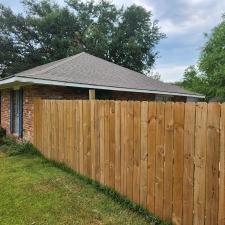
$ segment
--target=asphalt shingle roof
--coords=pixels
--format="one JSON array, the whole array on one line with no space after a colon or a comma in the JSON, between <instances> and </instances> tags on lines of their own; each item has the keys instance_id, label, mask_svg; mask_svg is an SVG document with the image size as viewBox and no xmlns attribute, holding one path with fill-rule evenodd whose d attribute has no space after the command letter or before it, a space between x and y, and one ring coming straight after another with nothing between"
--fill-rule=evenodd
<instances>
[{"instance_id":1,"label":"asphalt shingle roof","mask_svg":"<svg viewBox=\"0 0 225 225\"><path fill-rule=\"evenodd\" d=\"M135 89L141 91L149 91L175 93L180 94L195 95L200 96L200 95L183 89L177 86L169 84L164 83L160 81L155 80L142 74L123 67L99 58L86 53L82 53L63 59L43 65L15 74L16 77L22 77L39 79L43 79L52 81L73 82L71 83L81 84L101 86L108 87L112 87L130 89Z\"/></svg>"}]
</instances>

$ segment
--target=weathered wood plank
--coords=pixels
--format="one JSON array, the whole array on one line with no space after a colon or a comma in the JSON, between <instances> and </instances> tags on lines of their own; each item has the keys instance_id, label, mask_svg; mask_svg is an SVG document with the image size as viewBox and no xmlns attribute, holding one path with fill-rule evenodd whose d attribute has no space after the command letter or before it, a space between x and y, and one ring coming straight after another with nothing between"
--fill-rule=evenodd
<instances>
[{"instance_id":1,"label":"weathered wood plank","mask_svg":"<svg viewBox=\"0 0 225 225\"><path fill-rule=\"evenodd\" d=\"M147 145L148 139L147 141L148 135L148 102L141 102L141 166L140 175L141 173L140 182L140 204L144 207L146 207L147 203L147 170L148 152Z\"/></svg>"},{"instance_id":2,"label":"weathered wood plank","mask_svg":"<svg viewBox=\"0 0 225 225\"><path fill-rule=\"evenodd\" d=\"M225 104L224 102L221 106L221 118L220 127L221 131L220 140L220 168L219 179L220 177L219 184L219 200L218 219L218 225L225 225L225 185Z\"/></svg>"},{"instance_id":3,"label":"weathered wood plank","mask_svg":"<svg viewBox=\"0 0 225 225\"><path fill-rule=\"evenodd\" d=\"M183 198L183 186L184 154L184 115L185 117L184 110L184 103L175 103L174 106L174 155L173 176L174 176L173 183L173 211L172 220L175 225L181 225L182 223L182 218L183 212L182 208Z\"/></svg>"},{"instance_id":4,"label":"weathered wood plank","mask_svg":"<svg viewBox=\"0 0 225 225\"><path fill-rule=\"evenodd\" d=\"M96 159L95 166L95 179L98 181L100 181L101 172L100 171L100 103L99 101L95 101L95 131L95 139L96 137L95 144L95 161Z\"/></svg>"},{"instance_id":5,"label":"weathered wood plank","mask_svg":"<svg viewBox=\"0 0 225 225\"><path fill-rule=\"evenodd\" d=\"M133 198L134 202L139 203L140 201L140 173L141 155L141 103L139 102L134 102L134 159L133 178Z\"/></svg>"},{"instance_id":6,"label":"weathered wood plank","mask_svg":"<svg viewBox=\"0 0 225 225\"><path fill-rule=\"evenodd\" d=\"M83 141L84 143L83 127L83 101L81 100L78 101L79 111L79 153L80 151L79 158L80 162L79 160L80 169L79 170L81 174L84 174L84 152L83 148L84 144Z\"/></svg>"},{"instance_id":7,"label":"weathered wood plank","mask_svg":"<svg viewBox=\"0 0 225 225\"><path fill-rule=\"evenodd\" d=\"M205 185L206 173L205 169L206 165L206 151L207 145L206 147L207 131L207 104L205 103L198 103L196 106L196 119L195 140L195 167L194 178L195 176L194 185L194 216L193 223L194 225L198 225L200 224L204 225L205 219Z\"/></svg>"},{"instance_id":8,"label":"weathered wood plank","mask_svg":"<svg viewBox=\"0 0 225 225\"><path fill-rule=\"evenodd\" d=\"M103 184L104 184L104 179L105 175L104 170L105 172L104 167L105 163L104 161L104 157L105 141L105 130L104 126L105 120L105 106L104 101L100 103L103 103L99 105L100 115L100 183Z\"/></svg>"},{"instance_id":9,"label":"weathered wood plank","mask_svg":"<svg viewBox=\"0 0 225 225\"><path fill-rule=\"evenodd\" d=\"M121 101L121 192L124 196L126 193L126 160L125 162L126 140L125 136L126 134L126 106L127 102L123 101L122 103Z\"/></svg>"},{"instance_id":10,"label":"weathered wood plank","mask_svg":"<svg viewBox=\"0 0 225 225\"><path fill-rule=\"evenodd\" d=\"M104 163L104 175L105 175L104 179L104 183L109 186L109 169L110 165L109 156L109 147L110 149L109 143L110 139L109 141L110 135L109 137L110 127L109 113L110 113L109 100L105 101L105 112L104 131Z\"/></svg>"},{"instance_id":11,"label":"weathered wood plank","mask_svg":"<svg viewBox=\"0 0 225 225\"><path fill-rule=\"evenodd\" d=\"M172 216L172 204L173 198L172 200L173 192L173 185L172 187L173 181L173 151L174 125L174 120L173 116L174 112L174 103L170 102L169 102L165 104L165 152L164 173L164 200L163 215L163 219L167 221L171 220Z\"/></svg>"},{"instance_id":12,"label":"weathered wood plank","mask_svg":"<svg viewBox=\"0 0 225 225\"><path fill-rule=\"evenodd\" d=\"M165 103L162 102L158 102L157 105L156 124L156 163L155 182L155 197L156 195L155 204L155 214L161 218L163 217L163 186L164 166L164 140L165 112Z\"/></svg>"},{"instance_id":13,"label":"weathered wood plank","mask_svg":"<svg viewBox=\"0 0 225 225\"><path fill-rule=\"evenodd\" d=\"M151 211L149 212L154 212L155 210L155 185L154 187L155 179L155 167L156 147L156 102L149 102L148 107L148 144L147 142L148 152L147 171L148 178L147 196L147 208Z\"/></svg>"},{"instance_id":14,"label":"weathered wood plank","mask_svg":"<svg viewBox=\"0 0 225 225\"><path fill-rule=\"evenodd\" d=\"M109 104L109 185L111 188L115 188L115 103L114 101L110 101Z\"/></svg>"},{"instance_id":15,"label":"weathered wood plank","mask_svg":"<svg viewBox=\"0 0 225 225\"><path fill-rule=\"evenodd\" d=\"M116 101L115 104L115 190L119 192L121 191L121 106L120 101Z\"/></svg>"},{"instance_id":16,"label":"weathered wood plank","mask_svg":"<svg viewBox=\"0 0 225 225\"><path fill-rule=\"evenodd\" d=\"M91 178L94 180L96 177L96 152L95 154L96 148L97 137L96 134L96 120L95 111L95 100L90 100L90 113L91 121L90 119L91 125L91 152L90 156L91 164Z\"/></svg>"},{"instance_id":17,"label":"weathered wood plank","mask_svg":"<svg viewBox=\"0 0 225 225\"><path fill-rule=\"evenodd\" d=\"M187 103L185 106L185 115L184 136L184 165L183 186L183 225L188 225L192 224L193 218L193 204L194 182L194 169L195 139L195 103Z\"/></svg>"},{"instance_id":18,"label":"weathered wood plank","mask_svg":"<svg viewBox=\"0 0 225 225\"><path fill-rule=\"evenodd\" d=\"M133 171L134 155L134 151L133 138L134 140L133 134L134 136L133 127L133 102L131 101L129 101L127 105L127 115L126 113L127 119L127 123L126 121L127 127L127 139L126 143L127 147L127 159L126 157L127 165L126 169L127 183L127 195L131 200L133 197Z\"/></svg>"},{"instance_id":19,"label":"weathered wood plank","mask_svg":"<svg viewBox=\"0 0 225 225\"><path fill-rule=\"evenodd\" d=\"M206 142L207 142L206 165L206 198L205 221L205 225L217 225L218 223L218 204L219 198L218 200L219 194L219 176L218 178L219 170L219 155L220 145L219 147L220 141L220 104L216 103L209 103L208 106L207 132L207 137Z\"/></svg>"}]
</instances>

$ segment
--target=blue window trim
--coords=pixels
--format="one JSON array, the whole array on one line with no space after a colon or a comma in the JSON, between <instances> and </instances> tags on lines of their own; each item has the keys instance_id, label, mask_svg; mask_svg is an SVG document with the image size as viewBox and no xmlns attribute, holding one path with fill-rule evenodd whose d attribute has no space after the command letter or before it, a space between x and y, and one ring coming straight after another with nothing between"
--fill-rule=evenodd
<instances>
[{"instance_id":1,"label":"blue window trim","mask_svg":"<svg viewBox=\"0 0 225 225\"><path fill-rule=\"evenodd\" d=\"M19 92L19 119L18 123L19 127L19 132L18 134L22 139L23 135L23 89L20 89ZM10 93L10 133L13 134L13 120L14 118L13 119L14 112L13 114L14 108L14 103L15 93L14 95L15 91L13 90L11 90Z\"/></svg>"}]
</instances>

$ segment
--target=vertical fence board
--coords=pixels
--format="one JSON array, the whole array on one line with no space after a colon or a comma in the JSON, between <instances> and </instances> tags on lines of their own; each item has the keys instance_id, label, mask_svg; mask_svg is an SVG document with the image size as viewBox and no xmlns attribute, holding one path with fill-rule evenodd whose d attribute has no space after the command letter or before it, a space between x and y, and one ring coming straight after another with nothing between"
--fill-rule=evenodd
<instances>
[{"instance_id":1,"label":"vertical fence board","mask_svg":"<svg viewBox=\"0 0 225 225\"><path fill-rule=\"evenodd\" d=\"M84 140L83 127L83 101L81 100L78 101L79 111L79 145L80 149L79 153L80 151L79 157L80 173L83 174L84 174L84 152L83 145L84 147L84 142L85 138Z\"/></svg>"},{"instance_id":2,"label":"vertical fence board","mask_svg":"<svg viewBox=\"0 0 225 225\"><path fill-rule=\"evenodd\" d=\"M73 108L73 102L72 100L68 100L67 103L67 128L68 144L68 157L67 161L71 169L72 167L73 169L73 146L74 148L73 143L74 139L73 134L74 123L73 120L74 116L73 113L74 115Z\"/></svg>"},{"instance_id":3,"label":"vertical fence board","mask_svg":"<svg viewBox=\"0 0 225 225\"><path fill-rule=\"evenodd\" d=\"M207 145L206 147L207 131L207 104L205 103L198 103L196 107L196 119L195 140L195 167L194 178L195 176L194 185L194 219L193 224L196 225L200 225L200 224L204 225L205 215L205 177L206 173L205 169L206 159L206 151Z\"/></svg>"},{"instance_id":4,"label":"vertical fence board","mask_svg":"<svg viewBox=\"0 0 225 225\"><path fill-rule=\"evenodd\" d=\"M84 175L91 177L91 163L90 159L91 155L90 156L91 150L91 132L90 115L90 105L89 101L85 101L87 100L83 101L83 159L84 171Z\"/></svg>"},{"instance_id":5,"label":"vertical fence board","mask_svg":"<svg viewBox=\"0 0 225 225\"><path fill-rule=\"evenodd\" d=\"M68 144L69 140L68 142L67 127L68 122L67 119L67 100L63 100L64 120L64 145L62 151L64 155L64 160L63 162L68 165L68 161L67 163L68 157Z\"/></svg>"},{"instance_id":6,"label":"vertical fence board","mask_svg":"<svg viewBox=\"0 0 225 225\"><path fill-rule=\"evenodd\" d=\"M126 169L125 153L126 148L125 147L126 137L125 139L126 131L126 103L128 103L124 101L122 102L121 103L121 192L124 196L126 193L126 177L125 173Z\"/></svg>"},{"instance_id":7,"label":"vertical fence board","mask_svg":"<svg viewBox=\"0 0 225 225\"><path fill-rule=\"evenodd\" d=\"M224 102L221 106L221 118L220 127L221 131L220 142L220 171L219 176L220 174L219 187L219 201L218 220L218 225L225 225L225 153L224 155L225 151L225 104Z\"/></svg>"},{"instance_id":8,"label":"vertical fence board","mask_svg":"<svg viewBox=\"0 0 225 225\"><path fill-rule=\"evenodd\" d=\"M109 116L110 110L109 105L109 101L105 101L105 114L104 133L105 142L103 143L105 144L104 151L104 172L105 178L104 176L104 181L106 185L109 185L109 166L110 168L109 162L110 164L109 157L109 141L110 135L109 137L110 125Z\"/></svg>"},{"instance_id":9,"label":"vertical fence board","mask_svg":"<svg viewBox=\"0 0 225 225\"><path fill-rule=\"evenodd\" d=\"M90 109L91 125L91 158L91 178L94 180L96 177L96 160L97 162L96 156L96 152L95 154L96 148L96 144L97 140L96 133L96 125L95 108L95 102L96 101L92 100L90 102Z\"/></svg>"},{"instance_id":10,"label":"vertical fence board","mask_svg":"<svg viewBox=\"0 0 225 225\"><path fill-rule=\"evenodd\" d=\"M100 103L100 132L100 183L103 184L104 184L104 175L105 177L104 170L104 147L105 149L104 145L105 145L104 143L105 137L104 133L105 129L104 130L105 114L105 108L104 103L103 101L101 105Z\"/></svg>"},{"instance_id":11,"label":"vertical fence board","mask_svg":"<svg viewBox=\"0 0 225 225\"><path fill-rule=\"evenodd\" d=\"M185 115L184 136L184 164L183 185L183 225L188 225L192 224L193 220L193 207L194 175L194 155L195 149L194 151L195 135L195 103L187 103L185 106Z\"/></svg>"},{"instance_id":12,"label":"vertical fence board","mask_svg":"<svg viewBox=\"0 0 225 225\"><path fill-rule=\"evenodd\" d=\"M184 104L182 103L175 103L174 106L174 155L173 176L174 176L173 181L173 214L172 219L175 225L181 225L182 223L182 211L183 183L183 162L184 140Z\"/></svg>"},{"instance_id":13,"label":"vertical fence board","mask_svg":"<svg viewBox=\"0 0 225 225\"><path fill-rule=\"evenodd\" d=\"M152 212L154 212L155 208L155 188L154 184L155 180L155 168L156 148L156 102L150 102L148 105L148 140L147 144L148 152L147 171L147 208Z\"/></svg>"},{"instance_id":14,"label":"vertical fence board","mask_svg":"<svg viewBox=\"0 0 225 225\"><path fill-rule=\"evenodd\" d=\"M164 115L165 111L165 103L161 102L160 101L157 105L156 124L156 163L155 182L155 196L157 196L157 198L155 201L155 214L161 218L163 217L163 186L164 166L164 133L165 119Z\"/></svg>"},{"instance_id":15,"label":"vertical fence board","mask_svg":"<svg viewBox=\"0 0 225 225\"><path fill-rule=\"evenodd\" d=\"M171 219L172 215L172 204L173 186L172 188L173 180L173 147L174 123L173 116L174 104L170 102L165 104L165 153L164 174L164 201L163 214L163 218L167 221Z\"/></svg>"},{"instance_id":16,"label":"vertical fence board","mask_svg":"<svg viewBox=\"0 0 225 225\"><path fill-rule=\"evenodd\" d=\"M94 129L95 135L94 135L96 140L95 141L95 161L96 159L95 166L95 179L98 181L100 181L100 106L99 101L95 101L95 105L94 109L95 111L94 115L95 114L94 118L95 122L95 127Z\"/></svg>"},{"instance_id":17,"label":"vertical fence board","mask_svg":"<svg viewBox=\"0 0 225 225\"><path fill-rule=\"evenodd\" d=\"M79 128L80 126L80 116L79 107L79 103L76 99L76 101L74 101L75 105L75 112L76 110L75 119L75 153L74 151L75 156L74 156L76 160L76 164L75 167L77 172L81 171L80 170L80 132L79 134L80 130Z\"/></svg>"},{"instance_id":18,"label":"vertical fence board","mask_svg":"<svg viewBox=\"0 0 225 225\"><path fill-rule=\"evenodd\" d=\"M134 158L133 160L134 155L134 151L133 146L134 148L133 141L134 140L133 133L133 112L133 102L128 102L127 107L127 172L126 170L127 174L127 196L131 199L133 199L133 164Z\"/></svg>"},{"instance_id":19,"label":"vertical fence board","mask_svg":"<svg viewBox=\"0 0 225 225\"><path fill-rule=\"evenodd\" d=\"M55 127L56 122L55 119L56 114L55 110L56 112L55 105L55 101L53 100L52 99L50 103L51 105L51 110L50 114L51 120L51 138L52 136L51 141L52 139L51 144L51 153L52 157L50 157L54 160L57 160L56 151L56 134L55 136L56 132Z\"/></svg>"},{"instance_id":20,"label":"vertical fence board","mask_svg":"<svg viewBox=\"0 0 225 225\"><path fill-rule=\"evenodd\" d=\"M109 136L110 134L109 141L109 186L113 188L115 188L115 103L114 101L110 101L109 106Z\"/></svg>"},{"instance_id":21,"label":"vertical fence board","mask_svg":"<svg viewBox=\"0 0 225 225\"><path fill-rule=\"evenodd\" d=\"M148 139L147 141L148 135L147 136L148 126L148 102L142 102L141 105L141 168L140 175L141 173L140 182L140 204L144 207L146 207L147 203L147 168L148 152L147 145Z\"/></svg>"},{"instance_id":22,"label":"vertical fence board","mask_svg":"<svg viewBox=\"0 0 225 225\"><path fill-rule=\"evenodd\" d=\"M121 106L119 101L116 101L115 104L115 190L119 192L121 191Z\"/></svg>"},{"instance_id":23,"label":"vertical fence board","mask_svg":"<svg viewBox=\"0 0 225 225\"><path fill-rule=\"evenodd\" d=\"M51 103L50 105L51 101L46 101L46 109L47 107L46 114L46 132L47 130L46 134L47 138L46 142L47 152L47 156L50 160L51 158Z\"/></svg>"},{"instance_id":24,"label":"vertical fence board","mask_svg":"<svg viewBox=\"0 0 225 225\"><path fill-rule=\"evenodd\" d=\"M207 136L207 144L206 167L206 210L205 225L217 225L218 219L218 205L219 179L218 175L219 173L219 153L220 135L219 131L220 127L220 105L217 103L212 103L208 105Z\"/></svg>"},{"instance_id":25,"label":"vertical fence board","mask_svg":"<svg viewBox=\"0 0 225 225\"><path fill-rule=\"evenodd\" d=\"M134 105L134 159L133 178L133 198L134 202L139 203L140 201L140 159L141 155L140 151L141 147L141 106L140 102L135 102Z\"/></svg>"},{"instance_id":26,"label":"vertical fence board","mask_svg":"<svg viewBox=\"0 0 225 225\"><path fill-rule=\"evenodd\" d=\"M72 113L72 118L71 125L72 123L71 138L72 150L71 155L71 159L72 157L71 161L72 165L71 166L73 170L77 171L77 148L76 144L77 146L76 137L76 101L72 100L74 101L71 101Z\"/></svg>"}]
</instances>

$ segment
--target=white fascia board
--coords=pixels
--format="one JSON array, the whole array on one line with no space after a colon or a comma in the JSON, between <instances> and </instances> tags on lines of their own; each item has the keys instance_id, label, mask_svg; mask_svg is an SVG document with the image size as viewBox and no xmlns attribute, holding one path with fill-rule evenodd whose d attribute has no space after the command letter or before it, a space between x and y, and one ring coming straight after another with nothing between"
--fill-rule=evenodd
<instances>
[{"instance_id":1,"label":"white fascia board","mask_svg":"<svg viewBox=\"0 0 225 225\"><path fill-rule=\"evenodd\" d=\"M81 88L98 89L104 90L121 91L127 92L146 93L157 94L164 95L181 96L188 97L201 98L205 98L205 96L199 95L186 94L173 92L168 92L154 91L138 89L123 88L117 87L107 86L93 85L77 83L69 82L57 81L44 79L40 79L24 77L10 77L12 78L5 79L0 81L0 86L5 84L14 83L12 82L26 83L33 84L52 85L58 86L77 87Z\"/></svg>"}]
</instances>

